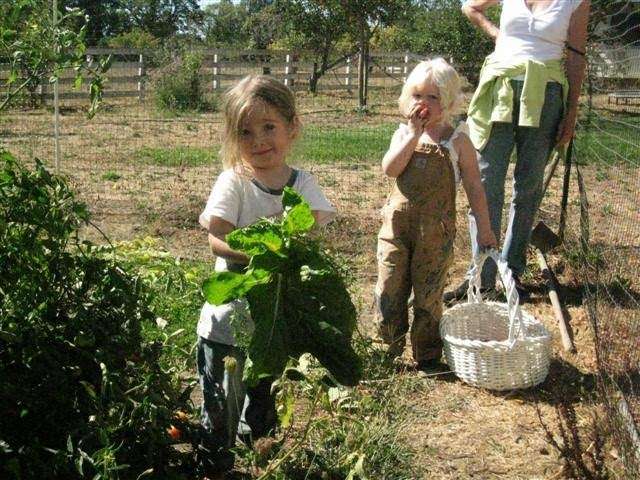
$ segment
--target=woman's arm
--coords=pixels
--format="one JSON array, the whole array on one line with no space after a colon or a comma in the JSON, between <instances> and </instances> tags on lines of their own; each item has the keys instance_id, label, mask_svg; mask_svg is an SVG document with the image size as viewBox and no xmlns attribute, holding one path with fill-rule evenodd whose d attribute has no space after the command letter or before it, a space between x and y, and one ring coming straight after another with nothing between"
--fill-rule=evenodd
<instances>
[{"instance_id":1,"label":"woman's arm","mask_svg":"<svg viewBox=\"0 0 640 480\"><path fill-rule=\"evenodd\" d=\"M394 178L400 176L405 169L414 151L420 137L424 131L425 119L420 119L418 114L421 107L418 105L414 105L409 113L408 133L403 135L401 132L397 132L392 139L390 147L383 158L382 165L382 169L387 176Z\"/></svg>"},{"instance_id":2,"label":"woman's arm","mask_svg":"<svg viewBox=\"0 0 640 480\"><path fill-rule=\"evenodd\" d=\"M469 0L461 6L463 12L471 22L477 26L487 34L491 38L495 41L497 39L499 32L499 28L488 19L484 13L486 9L494 5L498 4L499 0Z\"/></svg>"},{"instance_id":3,"label":"woman's arm","mask_svg":"<svg viewBox=\"0 0 640 480\"><path fill-rule=\"evenodd\" d=\"M463 185L472 211L475 217L478 230L478 244L482 247L497 247L497 240L491 228L486 197L477 161L476 151L468 136L460 134L454 142L454 147L458 153L458 163L460 170Z\"/></svg>"},{"instance_id":4,"label":"woman's arm","mask_svg":"<svg viewBox=\"0 0 640 480\"><path fill-rule=\"evenodd\" d=\"M568 143L574 134L580 94L586 63L584 54L586 48L588 19L590 11L590 0L583 0L579 7L573 13L569 25L567 37L567 44L565 65L569 87L566 111L559 126L557 140L557 145L564 145Z\"/></svg>"},{"instance_id":5,"label":"woman's arm","mask_svg":"<svg viewBox=\"0 0 640 480\"><path fill-rule=\"evenodd\" d=\"M234 225L227 221L213 215L210 222L208 239L211 250L214 255L222 257L235 263L246 264L249 262L249 258L243 253L231 249L225 240L226 235L236 229Z\"/></svg>"}]
</instances>

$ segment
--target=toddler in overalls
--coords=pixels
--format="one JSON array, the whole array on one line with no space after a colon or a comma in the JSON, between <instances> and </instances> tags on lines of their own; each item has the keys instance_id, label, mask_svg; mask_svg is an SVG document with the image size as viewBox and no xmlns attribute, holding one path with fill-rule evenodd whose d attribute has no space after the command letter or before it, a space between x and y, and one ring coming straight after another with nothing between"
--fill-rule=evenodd
<instances>
[{"instance_id":1,"label":"toddler in overalls","mask_svg":"<svg viewBox=\"0 0 640 480\"><path fill-rule=\"evenodd\" d=\"M378 279L375 292L378 332L392 357L400 356L404 351L406 334L409 330L408 303L413 291L413 320L410 331L413 358L418 368L428 368L438 363L442 352L439 324L442 314L442 296L447 274L453 258L453 243L456 231L456 188L461 178L472 211L478 224L478 244L485 248L496 246L497 241L490 227L486 198L481 181L475 150L468 136L464 121L455 128L451 125L451 117L461 98L460 77L442 57L419 63L408 76L399 99L400 113L409 120L395 131L382 163L384 174L396 179L383 211L383 224L378 236Z\"/></svg>"}]
</instances>

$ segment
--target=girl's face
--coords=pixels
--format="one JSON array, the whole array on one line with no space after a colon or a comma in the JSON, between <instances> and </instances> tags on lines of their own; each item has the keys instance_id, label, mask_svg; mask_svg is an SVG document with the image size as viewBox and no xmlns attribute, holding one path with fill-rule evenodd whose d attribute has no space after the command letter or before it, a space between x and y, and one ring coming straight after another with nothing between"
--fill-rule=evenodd
<instances>
[{"instance_id":1,"label":"girl's face","mask_svg":"<svg viewBox=\"0 0 640 480\"><path fill-rule=\"evenodd\" d=\"M277 110L266 102L257 101L246 114L240 126L239 139L239 148L241 157L251 168L268 170L280 167L286 163L286 156L297 133L297 127L288 123Z\"/></svg>"},{"instance_id":2,"label":"girl's face","mask_svg":"<svg viewBox=\"0 0 640 480\"><path fill-rule=\"evenodd\" d=\"M415 105L420 105L419 116L426 121L425 126L432 126L438 124L443 118L444 111L441 105L439 87L429 79L421 83L413 85L411 89L411 101L409 107L409 111Z\"/></svg>"}]
</instances>

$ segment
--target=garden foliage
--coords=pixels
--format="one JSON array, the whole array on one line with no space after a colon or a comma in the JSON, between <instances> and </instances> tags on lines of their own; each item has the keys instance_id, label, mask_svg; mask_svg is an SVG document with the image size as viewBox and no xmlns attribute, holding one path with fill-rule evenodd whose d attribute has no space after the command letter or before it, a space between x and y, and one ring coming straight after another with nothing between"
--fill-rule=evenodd
<instances>
[{"instance_id":1,"label":"garden foliage","mask_svg":"<svg viewBox=\"0 0 640 480\"><path fill-rule=\"evenodd\" d=\"M174 59L168 64L162 68L153 81L156 106L160 109L177 112L190 111L212 111L216 109L215 99L205 94L205 87L200 70L202 65L202 56L192 53L186 53L179 57Z\"/></svg>"},{"instance_id":2,"label":"garden foliage","mask_svg":"<svg viewBox=\"0 0 640 480\"><path fill-rule=\"evenodd\" d=\"M137 478L144 471L152 478L164 478L173 453L166 431L174 412L182 402L179 382L160 367L161 344L142 341L142 324L155 318L147 307L149 299L139 278L124 271L112 258L99 253L98 248L77 238L78 229L89 221L86 206L77 200L62 179L52 175L38 161L34 170L26 170L7 152L0 152L0 376L0 409L3 413L0 429L0 478Z\"/></svg>"},{"instance_id":3,"label":"garden foliage","mask_svg":"<svg viewBox=\"0 0 640 480\"><path fill-rule=\"evenodd\" d=\"M88 96L91 103L88 113L92 117L101 105L104 76L111 64L111 57L107 57L91 67L85 63L86 43L85 44L86 31L89 21L79 9L71 8L58 12L55 21L50 12L51 2L42 0L21 0L12 2L0 2L0 62L5 63L8 70L6 78L0 80L0 111L20 100L26 91L29 103L33 106L38 103L39 97L36 92L40 84L53 83L67 70L74 70L74 88L79 89L85 80L89 80Z\"/></svg>"},{"instance_id":4,"label":"garden foliage","mask_svg":"<svg viewBox=\"0 0 640 480\"><path fill-rule=\"evenodd\" d=\"M218 305L246 296L255 328L247 347L248 360L244 371L245 380L253 384L260 378L281 375L290 358L296 359L304 353L311 353L342 385L356 385L361 377L361 360L351 347L351 337L356 324L356 310L352 302L339 268L329 255L321 249L319 243L307 236L315 222L309 205L293 189L286 188L283 197L284 216L278 221L265 219L229 234L226 239L230 247L252 257L246 273L216 272L203 284L203 292L210 303Z\"/></svg>"}]
</instances>

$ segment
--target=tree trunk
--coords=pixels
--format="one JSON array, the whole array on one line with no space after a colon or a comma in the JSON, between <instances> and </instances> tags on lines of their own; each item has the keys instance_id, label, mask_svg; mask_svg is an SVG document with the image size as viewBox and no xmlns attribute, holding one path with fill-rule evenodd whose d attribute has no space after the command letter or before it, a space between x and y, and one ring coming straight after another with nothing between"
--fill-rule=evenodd
<instances>
[{"instance_id":1,"label":"tree trunk","mask_svg":"<svg viewBox=\"0 0 640 480\"><path fill-rule=\"evenodd\" d=\"M320 77L320 72L318 71L317 62L314 62L313 66L313 70L311 75L309 78L309 92L313 93L317 93L317 87L318 81Z\"/></svg>"}]
</instances>

